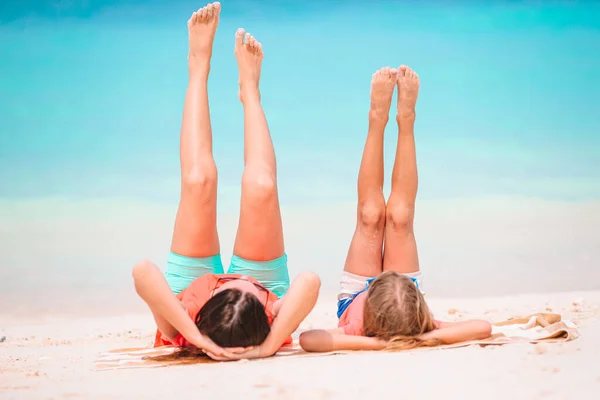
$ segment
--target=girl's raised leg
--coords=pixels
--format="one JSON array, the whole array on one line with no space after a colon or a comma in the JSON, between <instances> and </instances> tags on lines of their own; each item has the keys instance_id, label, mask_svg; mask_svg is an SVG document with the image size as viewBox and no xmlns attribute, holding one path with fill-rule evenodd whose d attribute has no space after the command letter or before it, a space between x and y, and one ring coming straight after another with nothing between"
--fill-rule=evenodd
<instances>
[{"instance_id":1,"label":"girl's raised leg","mask_svg":"<svg viewBox=\"0 0 600 400\"><path fill-rule=\"evenodd\" d=\"M383 269L396 271L405 274L415 273L419 271L419 264L416 243L413 228L413 224L418 181L414 135L415 109L419 88L419 77L413 70L405 66L401 66L398 70L398 110L397 121L399 129L396 156L392 176L392 184L391 193L387 203L384 254Z\"/></svg>"},{"instance_id":2,"label":"girl's raised leg","mask_svg":"<svg viewBox=\"0 0 600 400\"><path fill-rule=\"evenodd\" d=\"M369 125L368 132L358 176L358 192L357 225L350 245L345 264L344 270L350 273L367 277L373 277L379 275L382 271L382 248L384 237L385 215L386 206L382 190L384 177L383 152L384 130L389 118L389 111L393 93L397 78L397 70L387 67L379 70L373 75L371 90L371 101L369 115Z\"/></svg>"},{"instance_id":3,"label":"girl's raised leg","mask_svg":"<svg viewBox=\"0 0 600 400\"><path fill-rule=\"evenodd\" d=\"M262 62L264 56L261 43L241 28L236 33L234 50L239 70L239 97L244 109L244 158L245 166L243 174L239 225L234 246L234 255L244 260L259 261L270 261L284 256L284 244L282 222L278 197L277 182L276 159L267 121L260 102L259 82Z\"/></svg>"},{"instance_id":4,"label":"girl's raised leg","mask_svg":"<svg viewBox=\"0 0 600 400\"><path fill-rule=\"evenodd\" d=\"M171 248L172 253L188 257L211 257L219 254L220 250L216 224L217 172L212 153L212 136L208 100L207 84L209 73L213 41L219 21L220 3L212 3L195 12L188 21L189 39L189 54L188 58L189 80L184 107L180 141L181 183L181 197L176 217Z\"/></svg>"}]
</instances>

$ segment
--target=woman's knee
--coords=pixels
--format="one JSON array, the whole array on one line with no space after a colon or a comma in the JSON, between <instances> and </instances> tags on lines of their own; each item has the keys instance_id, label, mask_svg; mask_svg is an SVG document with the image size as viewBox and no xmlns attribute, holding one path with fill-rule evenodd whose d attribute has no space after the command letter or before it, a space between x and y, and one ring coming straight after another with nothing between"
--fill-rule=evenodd
<instances>
[{"instance_id":1,"label":"woman's knee","mask_svg":"<svg viewBox=\"0 0 600 400\"><path fill-rule=\"evenodd\" d=\"M217 170L214 162L207 162L202 164L188 167L182 169L182 188L186 191L190 191L196 193L205 193L209 191L216 190L217 182Z\"/></svg>"},{"instance_id":2,"label":"woman's knee","mask_svg":"<svg viewBox=\"0 0 600 400\"><path fill-rule=\"evenodd\" d=\"M389 202L386 211L386 229L391 229L398 232L413 232L414 212L414 207L400 202Z\"/></svg>"},{"instance_id":3,"label":"woman's knee","mask_svg":"<svg viewBox=\"0 0 600 400\"><path fill-rule=\"evenodd\" d=\"M268 171L261 171L252 170L244 172L242 179L242 195L246 200L263 202L277 197L277 189L276 178L274 174Z\"/></svg>"},{"instance_id":4,"label":"woman's knee","mask_svg":"<svg viewBox=\"0 0 600 400\"><path fill-rule=\"evenodd\" d=\"M385 224L385 220L386 210L385 201L381 195L381 199L368 200L360 204L358 212L358 223L363 229L374 230L382 230Z\"/></svg>"}]
</instances>

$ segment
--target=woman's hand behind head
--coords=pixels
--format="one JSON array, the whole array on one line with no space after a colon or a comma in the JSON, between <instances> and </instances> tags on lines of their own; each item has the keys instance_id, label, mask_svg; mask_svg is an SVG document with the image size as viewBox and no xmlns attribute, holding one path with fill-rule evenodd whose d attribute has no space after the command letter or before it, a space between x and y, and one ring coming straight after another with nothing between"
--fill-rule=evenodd
<instances>
[{"instance_id":1,"label":"woman's hand behind head","mask_svg":"<svg viewBox=\"0 0 600 400\"><path fill-rule=\"evenodd\" d=\"M255 346L257 347L237 348L229 348L223 349L231 354L231 356L225 355L220 356L213 353L207 353L208 356L214 360L221 361L234 361L242 359L252 359L263 358L273 355L264 353L261 346Z\"/></svg>"}]
</instances>

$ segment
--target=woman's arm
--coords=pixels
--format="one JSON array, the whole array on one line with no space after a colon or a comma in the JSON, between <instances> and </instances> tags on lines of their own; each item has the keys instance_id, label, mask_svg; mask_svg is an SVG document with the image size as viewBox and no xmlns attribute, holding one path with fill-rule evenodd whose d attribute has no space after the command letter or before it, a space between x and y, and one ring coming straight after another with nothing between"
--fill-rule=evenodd
<instances>
[{"instance_id":1,"label":"woman's arm","mask_svg":"<svg viewBox=\"0 0 600 400\"><path fill-rule=\"evenodd\" d=\"M344 334L343 328L339 328L334 330L313 330L305 332L300 335L300 345L305 351L312 352L326 352L344 350L383 350L386 346L388 342L371 337L348 335Z\"/></svg>"},{"instance_id":2,"label":"woman's arm","mask_svg":"<svg viewBox=\"0 0 600 400\"><path fill-rule=\"evenodd\" d=\"M271 312L274 318L275 317L279 314L280 309L284 302L284 298L279 298L273 305L271 311Z\"/></svg>"},{"instance_id":3,"label":"woman's arm","mask_svg":"<svg viewBox=\"0 0 600 400\"><path fill-rule=\"evenodd\" d=\"M300 324L313 308L317 300L320 288L320 279L315 273L309 272L303 272L293 281L290 288L284 298L280 299L274 306L274 314L276 314L269 334L265 340L261 345L242 353L235 351L236 355L233 357L220 357L211 353L207 354L212 358L220 361L269 357L275 354L288 337L297 329ZM231 349L226 349L233 352L235 352Z\"/></svg>"},{"instance_id":4,"label":"woman's arm","mask_svg":"<svg viewBox=\"0 0 600 400\"><path fill-rule=\"evenodd\" d=\"M288 337L297 329L300 324L312 310L317 301L320 288L320 278L314 272L303 272L295 278L285 296L278 306L278 311L271 327L271 331L265 341L259 347L259 352L262 357L268 357L276 353Z\"/></svg>"},{"instance_id":5,"label":"woman's arm","mask_svg":"<svg viewBox=\"0 0 600 400\"><path fill-rule=\"evenodd\" d=\"M233 349L226 351L212 342L209 338L201 334L183 307L180 301L175 297L159 269L155 265L148 261L142 261L134 267L132 273L136 291L141 298L146 302L153 314L159 330L167 337L172 339L180 334L188 341L199 348L209 351L214 354L224 354L232 356Z\"/></svg>"},{"instance_id":6,"label":"woman's arm","mask_svg":"<svg viewBox=\"0 0 600 400\"><path fill-rule=\"evenodd\" d=\"M435 321L436 329L420 336L422 340L436 339L441 341L441 344L452 344L474 340L479 340L488 338L491 334L491 325L489 322L482 320L468 320L470 321L454 322L445 322Z\"/></svg>"},{"instance_id":7,"label":"woman's arm","mask_svg":"<svg viewBox=\"0 0 600 400\"><path fill-rule=\"evenodd\" d=\"M181 304L173 294L167 284L159 269L149 261L144 260L135 266L132 273L137 294L144 300L149 307L157 324L159 331L172 341L180 332L163 316L169 313L174 315L176 319L190 319ZM168 308L177 308L178 310L174 312ZM186 325L180 321L178 325Z\"/></svg>"}]
</instances>

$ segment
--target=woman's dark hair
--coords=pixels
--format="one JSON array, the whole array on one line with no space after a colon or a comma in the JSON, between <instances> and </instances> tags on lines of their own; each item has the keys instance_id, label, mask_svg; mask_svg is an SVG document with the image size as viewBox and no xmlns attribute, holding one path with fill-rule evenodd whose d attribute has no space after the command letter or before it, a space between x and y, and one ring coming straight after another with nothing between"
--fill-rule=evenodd
<instances>
[{"instance_id":1,"label":"woman's dark hair","mask_svg":"<svg viewBox=\"0 0 600 400\"><path fill-rule=\"evenodd\" d=\"M216 344L222 347L242 347L257 346L263 343L270 332L270 325L263 305L257 297L250 293L241 291L237 289L227 289L218 293L209 299L196 315L195 323L201 333L207 336ZM182 347L174 352L166 355L150 357L146 358L152 361L186 363L201 362L207 358L202 350L194 347Z\"/></svg>"},{"instance_id":2,"label":"woman's dark hair","mask_svg":"<svg viewBox=\"0 0 600 400\"><path fill-rule=\"evenodd\" d=\"M270 332L270 325L263 305L255 295L235 289L226 289L216 294L201 308L196 317L195 322L200 332L208 337L216 344L222 347L242 347L257 346L263 343Z\"/></svg>"}]
</instances>

